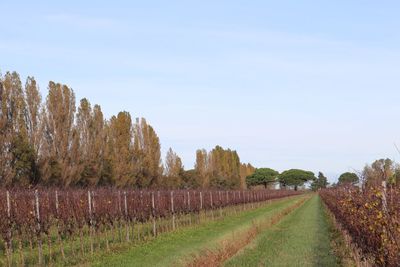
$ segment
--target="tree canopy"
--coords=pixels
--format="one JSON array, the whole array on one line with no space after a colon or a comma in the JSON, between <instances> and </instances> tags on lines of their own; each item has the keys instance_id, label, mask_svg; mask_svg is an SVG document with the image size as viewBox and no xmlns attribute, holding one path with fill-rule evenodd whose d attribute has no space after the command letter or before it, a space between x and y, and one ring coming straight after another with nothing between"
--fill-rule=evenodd
<instances>
[{"instance_id":1,"label":"tree canopy","mask_svg":"<svg viewBox=\"0 0 400 267\"><path fill-rule=\"evenodd\" d=\"M282 187L291 186L293 186L296 191L300 185L301 186L308 181L312 181L316 179L316 178L313 172L299 169L292 169L282 172L278 177L279 181Z\"/></svg>"},{"instance_id":2,"label":"tree canopy","mask_svg":"<svg viewBox=\"0 0 400 267\"><path fill-rule=\"evenodd\" d=\"M355 184L359 182L359 176L358 178L357 174L350 172L346 172L342 174L341 174L338 180L338 184L342 184L340 185L347 184Z\"/></svg>"},{"instance_id":3,"label":"tree canopy","mask_svg":"<svg viewBox=\"0 0 400 267\"><path fill-rule=\"evenodd\" d=\"M327 180L327 179L322 172L319 172L317 179L314 180L311 185L311 189L314 191L315 191L322 188L326 188L329 184Z\"/></svg>"},{"instance_id":4,"label":"tree canopy","mask_svg":"<svg viewBox=\"0 0 400 267\"><path fill-rule=\"evenodd\" d=\"M0 79L0 186L29 186L36 185L65 187L72 186L107 186L145 188L195 188L193 187L231 189L246 188L246 177L252 174L255 169L251 164L241 163L237 151L217 146L209 152L203 149L197 151L195 169L185 171L180 157L171 148L167 154L163 165L161 158L161 147L160 140L154 128L143 118L133 118L129 112L123 111L109 118L105 118L99 105L92 105L88 99L84 98L77 102L74 91L68 85L50 81L46 97L42 98L36 80L32 77L28 77L24 87L17 72L6 72Z\"/></svg>"},{"instance_id":5,"label":"tree canopy","mask_svg":"<svg viewBox=\"0 0 400 267\"><path fill-rule=\"evenodd\" d=\"M247 176L246 180L247 186L252 186L263 185L266 189L269 183L270 184L276 181L277 177L280 173L270 168L259 168L255 170L255 172L251 175Z\"/></svg>"}]
</instances>

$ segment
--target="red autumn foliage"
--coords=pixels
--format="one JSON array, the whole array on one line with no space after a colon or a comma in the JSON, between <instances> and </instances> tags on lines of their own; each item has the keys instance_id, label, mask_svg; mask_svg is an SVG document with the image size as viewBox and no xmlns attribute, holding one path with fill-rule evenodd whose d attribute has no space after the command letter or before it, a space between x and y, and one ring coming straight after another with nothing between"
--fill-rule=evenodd
<instances>
[{"instance_id":1,"label":"red autumn foliage","mask_svg":"<svg viewBox=\"0 0 400 267\"><path fill-rule=\"evenodd\" d=\"M298 194L302 192L282 190L247 191L220 191L180 190L175 191L125 190L119 190L112 188L100 188L92 190L76 189L51 189L45 188L40 190L18 189L10 190L8 199L6 190L0 188L0 231L3 241L9 242L12 237L12 233L17 233L19 237L29 240L36 236L47 235L53 226L57 228L60 235L64 237L77 234L85 227L93 227L97 229L112 226L116 223L121 222L127 223L137 221L144 222L149 220L153 217L168 217L174 214L186 214L233 205L269 200Z\"/></svg>"}]
</instances>

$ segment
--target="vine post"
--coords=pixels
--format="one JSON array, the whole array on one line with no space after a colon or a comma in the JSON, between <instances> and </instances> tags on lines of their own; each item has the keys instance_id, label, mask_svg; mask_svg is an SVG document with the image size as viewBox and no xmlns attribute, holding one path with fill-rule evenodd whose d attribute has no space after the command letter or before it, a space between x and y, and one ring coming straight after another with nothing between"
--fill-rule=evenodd
<instances>
[{"instance_id":1,"label":"vine post","mask_svg":"<svg viewBox=\"0 0 400 267\"><path fill-rule=\"evenodd\" d=\"M57 237L60 248L60 250L62 257L65 262L66 259L64 250L64 246L62 241L60 225L59 208L59 199L58 190L56 190L55 193L55 200L57 223Z\"/></svg>"},{"instance_id":2,"label":"vine post","mask_svg":"<svg viewBox=\"0 0 400 267\"><path fill-rule=\"evenodd\" d=\"M175 219L174 204L174 191L171 191L170 194L171 209L172 215L172 227L174 231L175 229Z\"/></svg>"},{"instance_id":3,"label":"vine post","mask_svg":"<svg viewBox=\"0 0 400 267\"><path fill-rule=\"evenodd\" d=\"M128 192L124 191L124 210L125 220L126 236L126 241L128 242L130 241L129 230L129 223L128 212L127 197L127 193Z\"/></svg>"},{"instance_id":4,"label":"vine post","mask_svg":"<svg viewBox=\"0 0 400 267\"><path fill-rule=\"evenodd\" d=\"M156 236L157 235L156 228L156 222L155 207L155 203L154 190L151 194L151 198L152 212L153 229L153 236Z\"/></svg>"},{"instance_id":5,"label":"vine post","mask_svg":"<svg viewBox=\"0 0 400 267\"><path fill-rule=\"evenodd\" d=\"M203 208L203 201L202 192L201 191L199 192L200 196L200 210L204 209Z\"/></svg>"},{"instance_id":6,"label":"vine post","mask_svg":"<svg viewBox=\"0 0 400 267\"><path fill-rule=\"evenodd\" d=\"M210 200L211 210L211 215L213 221L214 219L213 204L213 198L212 191L209 192L210 196Z\"/></svg>"},{"instance_id":7,"label":"vine post","mask_svg":"<svg viewBox=\"0 0 400 267\"><path fill-rule=\"evenodd\" d=\"M218 191L219 201L219 207L220 217L222 217L222 208L221 195L221 191Z\"/></svg>"},{"instance_id":8,"label":"vine post","mask_svg":"<svg viewBox=\"0 0 400 267\"><path fill-rule=\"evenodd\" d=\"M89 227L90 243L91 253L93 256L94 252L93 235L93 221L92 204L92 199L90 189L88 192L88 201L89 219Z\"/></svg>"},{"instance_id":9,"label":"vine post","mask_svg":"<svg viewBox=\"0 0 400 267\"><path fill-rule=\"evenodd\" d=\"M40 204L39 199L39 195L38 190L35 190L34 195L35 193L35 209L37 225L37 233L38 251L38 264L41 265L42 265L43 261L42 248L41 231L40 216L40 210L39 206Z\"/></svg>"},{"instance_id":10,"label":"vine post","mask_svg":"<svg viewBox=\"0 0 400 267\"><path fill-rule=\"evenodd\" d=\"M188 189L187 193L188 203L187 201L188 205L189 221L190 226L192 222L191 220L192 220L191 216L192 218L191 213L190 196L190 192Z\"/></svg>"},{"instance_id":11,"label":"vine post","mask_svg":"<svg viewBox=\"0 0 400 267\"><path fill-rule=\"evenodd\" d=\"M6 254L7 258L8 266L12 266L12 240L11 221L11 202L10 193L7 189L6 195L7 209L7 223L8 227L7 232L7 240L5 240L5 244Z\"/></svg>"}]
</instances>

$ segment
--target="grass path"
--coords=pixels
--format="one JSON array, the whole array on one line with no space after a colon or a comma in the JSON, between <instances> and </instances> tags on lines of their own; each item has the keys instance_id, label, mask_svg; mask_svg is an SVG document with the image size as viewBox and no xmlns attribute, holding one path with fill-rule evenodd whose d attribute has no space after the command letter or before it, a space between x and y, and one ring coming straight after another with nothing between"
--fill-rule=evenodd
<instances>
[{"instance_id":1,"label":"grass path","mask_svg":"<svg viewBox=\"0 0 400 267\"><path fill-rule=\"evenodd\" d=\"M222 220L210 222L191 228L182 229L176 232L163 234L156 239L144 244L130 248L129 250L119 253L98 258L93 264L95 266L149 266L155 267L160 266L175 266L184 265L191 256L206 248L212 249L216 247L222 239L233 236L233 232L244 230L251 227L253 220L267 219L272 217L299 200L302 196L293 197L275 201L258 209L242 212L237 215L227 217Z\"/></svg>"},{"instance_id":2,"label":"grass path","mask_svg":"<svg viewBox=\"0 0 400 267\"><path fill-rule=\"evenodd\" d=\"M333 266L338 266L338 260L332 252L330 245L330 232L328 219L325 213L319 196L315 195L302 206L288 215L280 222L271 228L264 231L248 246L224 264L227 266L322 266L326 267Z\"/></svg>"}]
</instances>

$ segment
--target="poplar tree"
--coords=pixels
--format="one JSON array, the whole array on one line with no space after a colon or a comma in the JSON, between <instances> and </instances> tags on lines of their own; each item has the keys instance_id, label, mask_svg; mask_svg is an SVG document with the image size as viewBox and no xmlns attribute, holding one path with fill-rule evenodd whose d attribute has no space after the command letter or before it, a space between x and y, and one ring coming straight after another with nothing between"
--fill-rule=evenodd
<instances>
[{"instance_id":1,"label":"poplar tree","mask_svg":"<svg viewBox=\"0 0 400 267\"><path fill-rule=\"evenodd\" d=\"M42 106L42 98L37 85L36 80L32 77L28 77L25 84L26 114L25 113L27 129L30 144L31 144L34 150L36 155L38 155L40 150L42 133L43 133L43 127L41 118L42 114L41 112Z\"/></svg>"},{"instance_id":2,"label":"poplar tree","mask_svg":"<svg viewBox=\"0 0 400 267\"><path fill-rule=\"evenodd\" d=\"M95 105L93 109L92 109L89 101L85 98L80 101L80 104L77 115L76 125L79 135L80 144L79 151L82 163L82 174L79 183L83 185L92 186L98 184L101 179L102 173L103 172L105 139L104 122L102 111L99 105Z\"/></svg>"},{"instance_id":3,"label":"poplar tree","mask_svg":"<svg viewBox=\"0 0 400 267\"><path fill-rule=\"evenodd\" d=\"M162 185L168 188L178 188L182 187L183 182L182 177L184 171L182 161L180 157L171 149L170 147L166 155L165 166L165 172L164 181Z\"/></svg>"},{"instance_id":4,"label":"poplar tree","mask_svg":"<svg viewBox=\"0 0 400 267\"><path fill-rule=\"evenodd\" d=\"M131 117L129 113L125 111L126 112L120 112L117 116L113 116L110 120L108 144L108 151L110 160L113 170L112 183L119 187L131 186L135 184L134 165L133 159L132 140L132 122Z\"/></svg>"},{"instance_id":5,"label":"poplar tree","mask_svg":"<svg viewBox=\"0 0 400 267\"><path fill-rule=\"evenodd\" d=\"M246 177L250 176L251 175L255 172L255 168L249 163L248 164L242 163L240 166L240 188L242 189L246 189L247 187Z\"/></svg>"},{"instance_id":6,"label":"poplar tree","mask_svg":"<svg viewBox=\"0 0 400 267\"><path fill-rule=\"evenodd\" d=\"M209 163L209 161L208 152L204 149L200 149L196 151L196 158L195 169L197 177L198 183L203 188L208 188L210 185Z\"/></svg>"},{"instance_id":7,"label":"poplar tree","mask_svg":"<svg viewBox=\"0 0 400 267\"><path fill-rule=\"evenodd\" d=\"M79 172L80 166L78 165L79 161L79 154L77 150L79 146L79 137L77 131L74 127L74 121L76 108L75 105L75 95L72 89L65 85L59 83L55 83L51 81L48 87L49 91L46 100L46 107L43 118L44 128L44 139L42 153L43 157L42 170L42 175L43 179L46 184L68 186L76 182Z\"/></svg>"},{"instance_id":8,"label":"poplar tree","mask_svg":"<svg viewBox=\"0 0 400 267\"><path fill-rule=\"evenodd\" d=\"M240 159L236 151L233 151L229 149L224 150L221 146L217 146L208 154L208 167L210 175L210 186L220 188L240 188Z\"/></svg>"},{"instance_id":9,"label":"poplar tree","mask_svg":"<svg viewBox=\"0 0 400 267\"><path fill-rule=\"evenodd\" d=\"M141 119L137 118L136 121L133 132L134 132L134 152L133 150L135 164L136 184L139 188L142 188L159 186L161 181L160 180L162 176L163 170L161 159L161 149L159 139L153 128L148 124L144 118Z\"/></svg>"},{"instance_id":10,"label":"poplar tree","mask_svg":"<svg viewBox=\"0 0 400 267\"><path fill-rule=\"evenodd\" d=\"M18 185L27 186L38 183L55 186L69 186L74 185L93 186L98 185L135 186L139 188L160 187L160 186L193 188L197 187L244 188L243 178L255 171L251 165L241 164L237 152L217 146L208 153L205 149L196 151L196 162L194 170L184 171L182 161L172 149L167 152L165 174L162 166L160 141L155 131L144 118L138 119L133 126L129 112L122 112L106 121L99 105L91 106L89 99L81 99L76 113L75 93L69 86L49 81L48 92L44 104L34 77L27 77L24 89L17 72L7 72L0 80L0 185L9 186Z\"/></svg>"},{"instance_id":11,"label":"poplar tree","mask_svg":"<svg viewBox=\"0 0 400 267\"><path fill-rule=\"evenodd\" d=\"M35 153L28 139L28 131L26 122L27 109L21 81L17 72L7 72L2 80L1 99L2 118L0 123L2 127L2 135L0 147L2 153L0 161L1 167L0 175L4 185L20 185L25 186L36 181L38 176L37 173Z\"/></svg>"},{"instance_id":12,"label":"poplar tree","mask_svg":"<svg viewBox=\"0 0 400 267\"><path fill-rule=\"evenodd\" d=\"M11 165L12 156L11 152L12 130L12 122L10 116L11 111L10 104L10 98L11 93L9 87L5 85L5 79L2 78L0 81L0 102L1 106L0 115L0 174L0 183L6 186L12 183L12 179L13 173L13 169Z\"/></svg>"}]
</instances>

